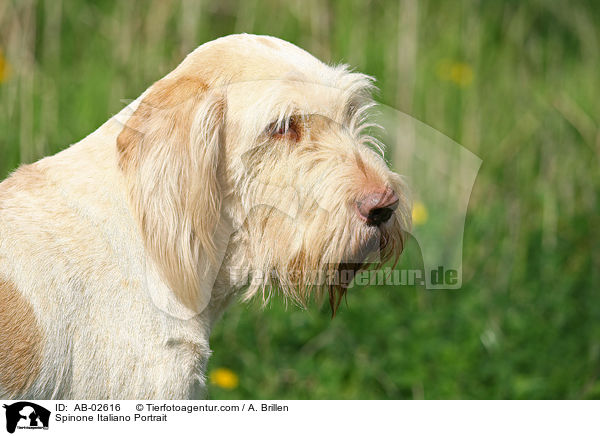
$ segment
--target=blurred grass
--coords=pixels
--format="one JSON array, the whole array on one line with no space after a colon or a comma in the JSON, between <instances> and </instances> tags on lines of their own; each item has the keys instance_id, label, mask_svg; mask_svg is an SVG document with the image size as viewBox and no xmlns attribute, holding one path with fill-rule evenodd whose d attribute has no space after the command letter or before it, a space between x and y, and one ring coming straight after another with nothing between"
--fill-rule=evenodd
<instances>
[{"instance_id":1,"label":"blurred grass","mask_svg":"<svg viewBox=\"0 0 600 436\"><path fill-rule=\"evenodd\" d=\"M359 0L314 2L153 0L149 1L1 0L0 5L0 50L5 61L0 70L0 175L4 177L21 162L30 162L77 142L124 106L121 99L132 99L167 72L197 45L225 34L243 32L271 34L296 43L328 62L346 62L378 79L380 101L405 112L451 137L484 159L470 202L464 241L464 287L459 291L430 292L418 287L356 289L333 322L324 306L302 311L276 300L264 311L255 303L231 307L210 339L214 352L208 371L226 367L239 377L239 384L210 385L209 398L600 398L600 97L600 7L596 1L434 1L364 2ZM402 266L420 266L419 248L411 243Z\"/></svg>"}]
</instances>

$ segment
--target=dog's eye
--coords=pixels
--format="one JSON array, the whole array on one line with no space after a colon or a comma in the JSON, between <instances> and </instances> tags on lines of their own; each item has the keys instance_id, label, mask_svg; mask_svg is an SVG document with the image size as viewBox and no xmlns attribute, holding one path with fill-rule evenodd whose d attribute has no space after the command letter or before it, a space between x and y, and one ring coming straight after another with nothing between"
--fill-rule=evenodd
<instances>
[{"instance_id":1,"label":"dog's eye","mask_svg":"<svg viewBox=\"0 0 600 436\"><path fill-rule=\"evenodd\" d=\"M298 123L296 117L292 117L281 122L275 122L270 125L267 130L269 133L269 135L277 139L283 139L293 141L298 141L300 137Z\"/></svg>"}]
</instances>

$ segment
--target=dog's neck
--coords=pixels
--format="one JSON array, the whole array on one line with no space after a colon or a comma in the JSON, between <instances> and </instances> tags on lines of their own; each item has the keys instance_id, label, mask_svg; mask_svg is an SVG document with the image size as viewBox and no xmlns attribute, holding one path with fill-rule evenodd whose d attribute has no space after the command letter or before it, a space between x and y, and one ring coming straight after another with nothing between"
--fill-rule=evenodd
<instances>
[{"instance_id":1,"label":"dog's neck","mask_svg":"<svg viewBox=\"0 0 600 436\"><path fill-rule=\"evenodd\" d=\"M183 341L207 345L210 332L213 325L221 316L240 286L231 279L231 275L227 267L228 259L237 258L244 253L233 244L227 249L231 235L229 220L225 216L217 231L218 251L222 253L221 266L213 269L214 275L202 282L201 286L208 286L211 297L208 305L200 311L195 311L179 302L174 292L161 276L159 268L144 247L144 243L130 203L126 181L118 165L117 137L121 133L124 123L137 106L139 98L83 140L60 153L60 161L67 163L68 168L88 168L85 174L73 173L72 183L67 186L59 186L64 192L65 197L80 198L85 209L99 201L111 203L111 210L118 211L97 229L105 232L113 250L122 253L118 258L129 259L129 263L122 268L141 270L142 281L140 291L147 294L156 310L162 312L169 321L166 325L171 329L166 336L175 335L168 340ZM85 194L70 195L68 190L79 189L83 186L88 186ZM94 210L81 212L93 216ZM246 278L240 277L240 284ZM136 234L130 229L137 230Z\"/></svg>"}]
</instances>

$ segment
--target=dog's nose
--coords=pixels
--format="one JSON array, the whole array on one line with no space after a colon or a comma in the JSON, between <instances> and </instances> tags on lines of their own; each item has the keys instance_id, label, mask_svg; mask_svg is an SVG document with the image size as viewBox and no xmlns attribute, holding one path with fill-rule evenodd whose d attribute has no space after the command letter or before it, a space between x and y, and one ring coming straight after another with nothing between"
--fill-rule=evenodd
<instances>
[{"instance_id":1,"label":"dog's nose","mask_svg":"<svg viewBox=\"0 0 600 436\"><path fill-rule=\"evenodd\" d=\"M360 217L369 225L374 226L378 226L388 221L392 216L394 211L398 206L399 200L397 195L389 186L384 192L372 192L367 194L356 203Z\"/></svg>"}]
</instances>

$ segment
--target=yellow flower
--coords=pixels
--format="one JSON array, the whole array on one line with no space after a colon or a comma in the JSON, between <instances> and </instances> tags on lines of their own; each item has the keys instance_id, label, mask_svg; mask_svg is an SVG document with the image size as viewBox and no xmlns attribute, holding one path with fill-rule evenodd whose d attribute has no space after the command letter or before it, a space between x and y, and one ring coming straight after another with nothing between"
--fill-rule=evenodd
<instances>
[{"instance_id":1,"label":"yellow flower","mask_svg":"<svg viewBox=\"0 0 600 436\"><path fill-rule=\"evenodd\" d=\"M444 60L439 63L437 70L437 74L440 79L445 81L449 81L461 87L466 87L472 83L474 76L473 70L469 64L461 62L446 60Z\"/></svg>"},{"instance_id":2,"label":"yellow flower","mask_svg":"<svg viewBox=\"0 0 600 436\"><path fill-rule=\"evenodd\" d=\"M234 372L229 369L225 368L217 368L210 373L210 382L224 389L231 390L236 388L239 384L239 377Z\"/></svg>"},{"instance_id":3,"label":"yellow flower","mask_svg":"<svg viewBox=\"0 0 600 436\"><path fill-rule=\"evenodd\" d=\"M0 83L2 83L7 80L10 74L10 66L5 58L1 49L0 50Z\"/></svg>"},{"instance_id":4,"label":"yellow flower","mask_svg":"<svg viewBox=\"0 0 600 436\"><path fill-rule=\"evenodd\" d=\"M428 213L426 208L424 204L420 202L416 202L413 206L412 213L412 221L414 225L418 225L422 224L426 222L428 218Z\"/></svg>"}]
</instances>

